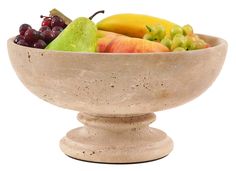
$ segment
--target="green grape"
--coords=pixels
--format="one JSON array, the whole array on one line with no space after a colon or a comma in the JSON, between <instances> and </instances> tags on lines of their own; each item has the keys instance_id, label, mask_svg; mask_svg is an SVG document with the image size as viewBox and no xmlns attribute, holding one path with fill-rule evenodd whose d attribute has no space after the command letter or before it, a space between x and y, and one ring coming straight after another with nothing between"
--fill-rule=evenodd
<instances>
[{"instance_id":1,"label":"green grape","mask_svg":"<svg viewBox=\"0 0 236 171\"><path fill-rule=\"evenodd\" d=\"M191 43L188 48L188 50L196 50L197 49L196 44L196 42L191 42Z\"/></svg>"},{"instance_id":2,"label":"green grape","mask_svg":"<svg viewBox=\"0 0 236 171\"><path fill-rule=\"evenodd\" d=\"M166 37L165 38L161 40L161 44L162 44L169 48L170 49L171 49L172 41L172 40Z\"/></svg>"},{"instance_id":3,"label":"green grape","mask_svg":"<svg viewBox=\"0 0 236 171\"><path fill-rule=\"evenodd\" d=\"M182 27L184 35L192 35L193 33L193 29L189 24L187 25L186 25Z\"/></svg>"},{"instance_id":4,"label":"green grape","mask_svg":"<svg viewBox=\"0 0 236 171\"><path fill-rule=\"evenodd\" d=\"M173 50L178 47L181 47L186 49L188 48L184 46L186 46L186 39L183 35L179 34L175 35L172 41L171 50Z\"/></svg>"},{"instance_id":5,"label":"green grape","mask_svg":"<svg viewBox=\"0 0 236 171\"><path fill-rule=\"evenodd\" d=\"M146 27L148 31L149 32L153 32L155 28L153 26L147 25L146 26Z\"/></svg>"},{"instance_id":6,"label":"green grape","mask_svg":"<svg viewBox=\"0 0 236 171\"><path fill-rule=\"evenodd\" d=\"M143 39L150 40L151 41L155 41L154 28L155 27L151 26L146 25L146 27L148 31L143 37Z\"/></svg>"},{"instance_id":7,"label":"green grape","mask_svg":"<svg viewBox=\"0 0 236 171\"><path fill-rule=\"evenodd\" d=\"M159 42L165 37L166 33L165 27L163 27L163 26L159 24L155 26L146 26L146 28L147 28L149 32L145 34L143 38L148 40L155 41L159 41Z\"/></svg>"},{"instance_id":8,"label":"green grape","mask_svg":"<svg viewBox=\"0 0 236 171\"><path fill-rule=\"evenodd\" d=\"M165 27L160 24L159 24L154 28L157 30L155 30L158 42L159 41L160 41L165 37L166 33Z\"/></svg>"},{"instance_id":9,"label":"green grape","mask_svg":"<svg viewBox=\"0 0 236 171\"><path fill-rule=\"evenodd\" d=\"M154 37L153 34L150 33L146 33L143 37L143 39L150 40L150 41L154 41Z\"/></svg>"},{"instance_id":10,"label":"green grape","mask_svg":"<svg viewBox=\"0 0 236 171\"><path fill-rule=\"evenodd\" d=\"M207 44L204 40L200 39L199 40L195 42L196 49L202 49L206 47L207 45Z\"/></svg>"},{"instance_id":11,"label":"green grape","mask_svg":"<svg viewBox=\"0 0 236 171\"><path fill-rule=\"evenodd\" d=\"M174 49L173 52L175 52L180 51L178 52L182 51L186 51L186 49L182 47L178 47Z\"/></svg>"},{"instance_id":12,"label":"green grape","mask_svg":"<svg viewBox=\"0 0 236 171\"><path fill-rule=\"evenodd\" d=\"M185 45L188 50L194 50L191 48L195 48L195 45L193 45L194 41L194 40L193 36L188 36L188 35L185 37L186 39Z\"/></svg>"},{"instance_id":13,"label":"green grape","mask_svg":"<svg viewBox=\"0 0 236 171\"><path fill-rule=\"evenodd\" d=\"M193 50L205 48L207 47L207 44L204 40L200 39L197 35L194 35L190 36L186 36L187 40L187 46L188 50Z\"/></svg>"},{"instance_id":14,"label":"green grape","mask_svg":"<svg viewBox=\"0 0 236 171\"><path fill-rule=\"evenodd\" d=\"M175 36L175 35L179 34L183 35L183 30L180 26L176 25L175 26L171 28L170 33L171 37L174 38Z\"/></svg>"}]
</instances>

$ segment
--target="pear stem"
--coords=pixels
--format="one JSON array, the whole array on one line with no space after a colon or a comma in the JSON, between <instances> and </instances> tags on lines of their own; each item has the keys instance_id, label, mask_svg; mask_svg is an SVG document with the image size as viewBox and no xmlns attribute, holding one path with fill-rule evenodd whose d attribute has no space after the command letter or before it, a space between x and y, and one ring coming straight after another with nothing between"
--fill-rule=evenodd
<instances>
[{"instance_id":1,"label":"pear stem","mask_svg":"<svg viewBox=\"0 0 236 171\"><path fill-rule=\"evenodd\" d=\"M92 20L94 16L95 16L100 13L103 13L104 15L105 11L103 10L102 10L95 12L91 17L90 15L89 19Z\"/></svg>"}]
</instances>

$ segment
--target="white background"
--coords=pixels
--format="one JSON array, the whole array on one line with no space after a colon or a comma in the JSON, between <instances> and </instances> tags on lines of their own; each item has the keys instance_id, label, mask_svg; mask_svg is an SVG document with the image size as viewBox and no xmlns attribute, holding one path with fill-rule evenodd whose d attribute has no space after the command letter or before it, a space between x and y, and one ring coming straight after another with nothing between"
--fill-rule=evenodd
<instances>
[{"instance_id":1,"label":"white background","mask_svg":"<svg viewBox=\"0 0 236 171\"><path fill-rule=\"evenodd\" d=\"M196 1L182 0L175 1L143 0L136 1L132 0L107 1L103 0L69 1L71 0L53 0L49 1L43 0L38 1L22 0L18 1L14 0L8 0L1 3L0 10L1 22L0 29L0 50L1 54L0 59L0 171L7 171L19 170L30 171L55 170L59 171L66 170L70 171L113 170L159 170L157 171L177 170L186 171L215 170L236 171L236 90L236 55L235 51L236 41L235 6L232 1L223 0L215 1L200 0ZM157 113L157 121L151 126L160 128L169 134L174 141L175 145L174 149L169 156L161 160L147 163L127 165L111 165L83 162L71 159L65 156L60 150L58 145L59 141L65 134L69 130L76 127L81 124L76 119L77 112L60 108L47 103L41 100L29 92L18 79L10 64L7 52L6 42L9 37L14 36L18 33L18 27L23 23L30 23L34 28L38 29L41 22L40 14L47 15L49 10L55 7L62 11L73 19L80 16L89 16L96 11L102 9L106 10L106 14L97 16L94 21L98 21L104 17L117 13L127 12L132 13L142 13L152 15L170 20L181 25L187 24L191 24L194 28L196 32L222 37L228 41L229 47L227 57L223 69L214 84L203 94L195 100L176 108Z\"/></svg>"}]
</instances>

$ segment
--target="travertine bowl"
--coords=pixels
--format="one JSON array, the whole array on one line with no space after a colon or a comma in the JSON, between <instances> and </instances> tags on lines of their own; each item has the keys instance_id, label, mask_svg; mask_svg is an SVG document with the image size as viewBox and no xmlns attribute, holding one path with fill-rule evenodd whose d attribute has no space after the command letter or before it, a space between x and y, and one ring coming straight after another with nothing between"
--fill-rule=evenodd
<instances>
[{"instance_id":1,"label":"travertine bowl","mask_svg":"<svg viewBox=\"0 0 236 171\"><path fill-rule=\"evenodd\" d=\"M11 62L19 78L28 89L40 98L58 106L79 111L78 119L87 126L72 130L61 142L61 148L68 155L78 159L98 162L117 163L126 163L146 161L160 158L168 154L172 148L172 141L165 133L157 129L149 128L147 125L155 119L154 112L174 107L185 103L193 99L202 93L213 83L220 71L225 59L227 48L227 43L222 39L204 35L200 36L212 46L206 49L183 52L147 53L137 54L123 53L89 53L71 52L53 51L29 48L17 45L13 42L13 38L8 40L8 49Z\"/></svg>"}]
</instances>

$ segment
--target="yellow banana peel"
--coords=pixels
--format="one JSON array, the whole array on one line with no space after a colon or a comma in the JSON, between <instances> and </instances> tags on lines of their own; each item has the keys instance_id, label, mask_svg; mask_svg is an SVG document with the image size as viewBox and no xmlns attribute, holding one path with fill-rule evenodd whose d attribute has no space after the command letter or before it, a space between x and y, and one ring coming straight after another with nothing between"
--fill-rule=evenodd
<instances>
[{"instance_id":1,"label":"yellow banana peel","mask_svg":"<svg viewBox=\"0 0 236 171\"><path fill-rule=\"evenodd\" d=\"M165 27L166 31L166 34L169 35L170 29L176 24L164 19L159 18L146 15L138 14L132 14L126 13L128 14L119 14L113 15L104 19L97 23L97 27L100 31L101 30L109 31L133 37L142 38L148 31L146 27L148 24L148 26L160 24Z\"/></svg>"}]
</instances>

